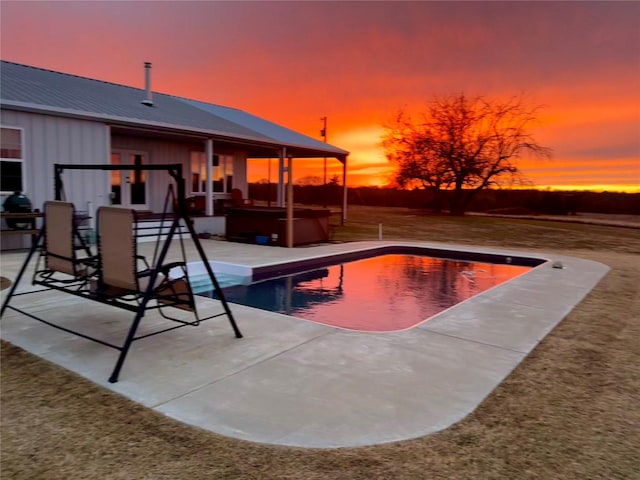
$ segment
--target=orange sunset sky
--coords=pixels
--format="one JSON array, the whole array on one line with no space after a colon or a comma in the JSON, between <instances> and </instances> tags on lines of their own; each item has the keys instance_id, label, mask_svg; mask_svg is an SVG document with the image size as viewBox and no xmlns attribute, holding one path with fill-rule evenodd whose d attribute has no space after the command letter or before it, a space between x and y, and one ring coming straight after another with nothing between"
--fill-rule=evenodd
<instances>
[{"instance_id":1,"label":"orange sunset sky","mask_svg":"<svg viewBox=\"0 0 640 480\"><path fill-rule=\"evenodd\" d=\"M382 185L392 174L380 145L383 124L400 108L418 112L435 95L464 94L502 99L522 95L532 105L544 105L533 133L539 142L555 151L552 160L523 160L519 166L534 186L640 192L640 2L305 2L128 1L0 2L0 49L1 59L132 86L144 88L143 61L153 61L152 90L242 109L319 139L322 117L328 117L328 142L350 151L348 174L349 185ZM296 179L306 175L322 176L323 160L294 163ZM253 181L267 177L266 161L253 161L250 170ZM329 162L329 176L342 170L336 160Z\"/></svg>"}]
</instances>

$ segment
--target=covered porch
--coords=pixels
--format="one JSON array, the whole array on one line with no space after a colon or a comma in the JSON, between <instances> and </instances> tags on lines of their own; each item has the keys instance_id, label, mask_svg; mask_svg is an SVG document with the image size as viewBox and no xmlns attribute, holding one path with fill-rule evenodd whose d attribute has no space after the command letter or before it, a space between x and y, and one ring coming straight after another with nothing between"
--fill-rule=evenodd
<instances>
[{"instance_id":1,"label":"covered porch","mask_svg":"<svg viewBox=\"0 0 640 480\"><path fill-rule=\"evenodd\" d=\"M231 212L262 225L278 211L280 224L277 229L277 241L267 243L290 247L302 243L312 243L314 239L298 241L300 231L307 229L300 226L305 221L300 218L301 209L294 209L293 181L296 166L307 160L314 159L337 160L342 165L342 203L339 214L342 222L346 219L347 211L347 153L330 145L296 134L312 145L300 145L284 142L280 143L202 135L171 130L128 127L114 125L109 128L111 151L111 163L120 163L125 157L130 162L163 163L178 162L184 164L185 192L188 206L198 232L226 236L228 220L227 214ZM130 193L128 207L148 210L154 212L161 210L166 181L151 172L147 177L111 178L110 193L110 203L123 204L126 196L122 193L126 187L131 191L143 189L145 193L137 206L130 201L136 195ZM255 203L249 197L248 171L251 160L264 160L275 161L275 199L268 206ZM258 225L243 230L271 237L276 231L265 231ZM321 218L321 212L310 213L305 209L304 218ZM325 229L328 230L328 216L327 212ZM244 216L250 209L253 214ZM241 239L236 234L234 240ZM316 241L323 241L319 236Z\"/></svg>"}]
</instances>

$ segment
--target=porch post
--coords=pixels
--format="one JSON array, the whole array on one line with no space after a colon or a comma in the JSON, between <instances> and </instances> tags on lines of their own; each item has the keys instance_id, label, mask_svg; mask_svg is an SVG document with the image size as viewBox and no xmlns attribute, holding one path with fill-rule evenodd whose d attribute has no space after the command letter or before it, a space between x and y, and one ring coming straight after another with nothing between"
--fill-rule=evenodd
<instances>
[{"instance_id":1,"label":"porch post","mask_svg":"<svg viewBox=\"0 0 640 480\"><path fill-rule=\"evenodd\" d=\"M281 148L278 166L278 175L277 198L277 207L285 207L284 198L284 178L285 166L284 164L286 152L286 148Z\"/></svg>"},{"instance_id":2,"label":"porch post","mask_svg":"<svg viewBox=\"0 0 640 480\"><path fill-rule=\"evenodd\" d=\"M292 169L293 160L292 156L288 156L287 175L288 179L287 190L287 226L286 230L287 234L287 247L292 249L294 245L294 241L293 208L293 167Z\"/></svg>"},{"instance_id":3,"label":"porch post","mask_svg":"<svg viewBox=\"0 0 640 480\"><path fill-rule=\"evenodd\" d=\"M105 195L98 194L102 199L98 205L99 206L108 206L112 205L112 196L111 175L104 175L105 181ZM109 125L105 125L106 131L106 157L105 164L111 164L111 160L112 136L111 128ZM91 226L95 228L95 224Z\"/></svg>"},{"instance_id":4,"label":"porch post","mask_svg":"<svg viewBox=\"0 0 640 480\"><path fill-rule=\"evenodd\" d=\"M213 143L212 139L207 139L205 149L206 174L205 195L205 212L207 216L211 216L214 214L213 203L213 194L212 190L213 186L212 177Z\"/></svg>"},{"instance_id":5,"label":"porch post","mask_svg":"<svg viewBox=\"0 0 640 480\"><path fill-rule=\"evenodd\" d=\"M347 160L345 156L343 163L343 199L342 212L341 225L345 225L344 224L347 218Z\"/></svg>"}]
</instances>

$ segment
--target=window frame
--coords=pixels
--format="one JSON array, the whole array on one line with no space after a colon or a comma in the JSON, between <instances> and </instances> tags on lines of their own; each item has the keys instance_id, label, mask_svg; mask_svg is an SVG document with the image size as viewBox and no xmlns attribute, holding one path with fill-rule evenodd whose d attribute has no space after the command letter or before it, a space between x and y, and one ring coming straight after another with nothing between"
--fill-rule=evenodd
<instances>
[{"instance_id":1,"label":"window frame","mask_svg":"<svg viewBox=\"0 0 640 480\"><path fill-rule=\"evenodd\" d=\"M232 189L234 159L233 155L221 154L213 154L211 170L212 174L212 193L220 195L223 194L230 194ZM206 186L200 176L200 172L206 171L206 152L198 151L194 150L190 152L189 160L189 183L190 195L202 195L206 194ZM220 180L216 179L215 173L217 168L221 168L222 190L216 190L215 187ZM194 160L198 161L198 172L194 167ZM197 179L193 176L198 175ZM195 184L198 188L194 189ZM215 164L217 159L217 165Z\"/></svg>"},{"instance_id":2,"label":"window frame","mask_svg":"<svg viewBox=\"0 0 640 480\"><path fill-rule=\"evenodd\" d=\"M20 190L13 189L11 190L0 190L0 194L12 194L16 191L20 191L21 193L25 193L25 180L26 176L25 169L26 164L25 159L26 156L25 151L26 147L25 134L25 129L21 127L0 124L0 129L16 130L20 132L20 158L6 158L1 156L1 144L0 147L0 162L5 162L20 163Z\"/></svg>"}]
</instances>

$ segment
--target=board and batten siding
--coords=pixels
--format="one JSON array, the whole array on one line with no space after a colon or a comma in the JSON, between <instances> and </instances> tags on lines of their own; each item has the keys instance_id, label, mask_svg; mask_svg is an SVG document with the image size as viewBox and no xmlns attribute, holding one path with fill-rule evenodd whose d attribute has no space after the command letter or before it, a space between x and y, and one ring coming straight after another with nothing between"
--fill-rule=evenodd
<instances>
[{"instance_id":1,"label":"board and batten siding","mask_svg":"<svg viewBox=\"0 0 640 480\"><path fill-rule=\"evenodd\" d=\"M84 164L109 162L109 128L101 123L40 114L2 109L0 123L4 127L14 127L21 128L23 132L23 192L31 201L34 209L42 209L45 201L55 199L54 176L54 164ZM90 201L94 209L109 202L108 179L108 172L77 172L67 171L63 177L66 200L72 202L78 211L86 211ZM30 240L25 236L11 236L2 239L2 249L27 248ZM3 204L8 194L3 194L0 200Z\"/></svg>"},{"instance_id":2,"label":"board and batten siding","mask_svg":"<svg viewBox=\"0 0 640 480\"><path fill-rule=\"evenodd\" d=\"M42 208L45 201L54 199L54 164L77 164L108 163L109 128L101 123L17 111L3 110L0 123L5 127L18 127L23 129L24 154L23 173L24 193L31 201L34 208ZM97 206L107 204L109 192L104 190L108 182L108 174L101 172L79 172L67 171L63 176L66 199L75 204L78 210L85 210L88 200Z\"/></svg>"}]
</instances>

